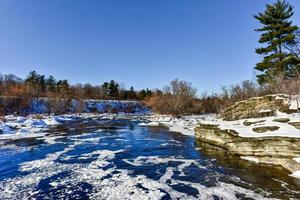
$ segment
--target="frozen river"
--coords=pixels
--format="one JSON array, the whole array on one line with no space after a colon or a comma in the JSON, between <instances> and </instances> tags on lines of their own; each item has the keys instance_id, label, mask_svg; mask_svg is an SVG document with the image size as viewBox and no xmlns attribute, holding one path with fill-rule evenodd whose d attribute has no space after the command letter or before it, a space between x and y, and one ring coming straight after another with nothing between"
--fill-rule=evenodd
<instances>
[{"instance_id":1,"label":"frozen river","mask_svg":"<svg viewBox=\"0 0 300 200\"><path fill-rule=\"evenodd\" d=\"M222 150L198 142L192 137L169 131L163 127L140 127L138 121L122 120L105 120L97 119L89 120L85 119L77 122L69 122L52 129L34 138L13 139L1 140L0 147L0 199L143 199L254 199L277 198L281 199L300 198L300 181L288 176L288 172L272 167L264 166L242 160L227 154Z\"/></svg>"}]
</instances>

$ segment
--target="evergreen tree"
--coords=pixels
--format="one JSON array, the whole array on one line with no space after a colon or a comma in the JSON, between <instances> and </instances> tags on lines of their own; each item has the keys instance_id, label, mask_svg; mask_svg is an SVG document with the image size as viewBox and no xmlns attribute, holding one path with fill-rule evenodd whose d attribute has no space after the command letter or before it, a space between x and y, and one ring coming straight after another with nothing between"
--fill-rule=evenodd
<instances>
[{"instance_id":1,"label":"evergreen tree","mask_svg":"<svg viewBox=\"0 0 300 200\"><path fill-rule=\"evenodd\" d=\"M105 95L108 96L110 92L109 91L109 83L108 82L104 82L101 87Z\"/></svg>"},{"instance_id":2,"label":"evergreen tree","mask_svg":"<svg viewBox=\"0 0 300 200\"><path fill-rule=\"evenodd\" d=\"M58 93L64 93L68 92L69 88L69 85L68 80L59 80L57 83L57 89Z\"/></svg>"},{"instance_id":3,"label":"evergreen tree","mask_svg":"<svg viewBox=\"0 0 300 200\"><path fill-rule=\"evenodd\" d=\"M258 83L263 84L269 82L274 78L280 75L282 75L286 78L292 77L294 73L297 69L295 69L295 62L297 62L293 54L287 50L286 46L295 42L295 33L298 29L298 26L292 25L292 21L288 20L293 16L293 9L290 4L283 0L279 0L273 4L267 4L264 12L254 16L264 27L255 30L259 32L263 32L258 43L267 44L267 47L256 48L256 53L263 56L263 62L257 63L255 69L261 72L261 74L257 75Z\"/></svg>"},{"instance_id":4,"label":"evergreen tree","mask_svg":"<svg viewBox=\"0 0 300 200\"><path fill-rule=\"evenodd\" d=\"M140 89L139 95L139 99L142 100L146 97L147 93L146 90L142 89L141 91Z\"/></svg>"},{"instance_id":5,"label":"evergreen tree","mask_svg":"<svg viewBox=\"0 0 300 200\"><path fill-rule=\"evenodd\" d=\"M151 97L153 95L152 91L147 88L146 91L146 97Z\"/></svg>"},{"instance_id":6,"label":"evergreen tree","mask_svg":"<svg viewBox=\"0 0 300 200\"><path fill-rule=\"evenodd\" d=\"M136 99L136 94L134 89L131 85L129 92L128 93L128 98L131 99Z\"/></svg>"},{"instance_id":7,"label":"evergreen tree","mask_svg":"<svg viewBox=\"0 0 300 200\"><path fill-rule=\"evenodd\" d=\"M47 90L51 92L54 92L56 88L56 82L55 78L51 75L46 79Z\"/></svg>"},{"instance_id":8,"label":"evergreen tree","mask_svg":"<svg viewBox=\"0 0 300 200\"><path fill-rule=\"evenodd\" d=\"M300 30L299 29L296 33L296 35L295 42L291 44L287 45L288 50L294 55L297 60L298 58L298 65L300 65ZM300 70L300 66L298 67Z\"/></svg>"},{"instance_id":9,"label":"evergreen tree","mask_svg":"<svg viewBox=\"0 0 300 200\"><path fill-rule=\"evenodd\" d=\"M111 80L109 84L109 96L114 97L118 97L119 89L119 85L116 81L112 80Z\"/></svg>"},{"instance_id":10,"label":"evergreen tree","mask_svg":"<svg viewBox=\"0 0 300 200\"><path fill-rule=\"evenodd\" d=\"M151 89L150 91L147 87L146 91L145 89L140 90L138 96L139 96L139 100L143 100L148 97L151 97L153 95Z\"/></svg>"},{"instance_id":11,"label":"evergreen tree","mask_svg":"<svg viewBox=\"0 0 300 200\"><path fill-rule=\"evenodd\" d=\"M39 77L40 75L35 71L31 71L27 77L26 76L25 82L28 86L29 84L30 93L32 93L32 96L36 97L38 96L39 84Z\"/></svg>"},{"instance_id":12,"label":"evergreen tree","mask_svg":"<svg viewBox=\"0 0 300 200\"><path fill-rule=\"evenodd\" d=\"M39 89L41 92L45 92L46 88L46 82L45 75L38 75L38 85Z\"/></svg>"},{"instance_id":13,"label":"evergreen tree","mask_svg":"<svg viewBox=\"0 0 300 200\"><path fill-rule=\"evenodd\" d=\"M35 72L37 71L30 71L28 76L26 77L25 82L30 84L31 85L36 85L34 84L38 83L38 79L39 75Z\"/></svg>"}]
</instances>

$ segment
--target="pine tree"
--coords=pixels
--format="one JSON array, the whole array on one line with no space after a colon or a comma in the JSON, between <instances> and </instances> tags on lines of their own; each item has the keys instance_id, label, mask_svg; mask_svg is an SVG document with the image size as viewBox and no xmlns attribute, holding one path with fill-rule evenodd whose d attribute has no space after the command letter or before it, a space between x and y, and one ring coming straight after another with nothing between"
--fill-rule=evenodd
<instances>
[{"instance_id":1,"label":"pine tree","mask_svg":"<svg viewBox=\"0 0 300 200\"><path fill-rule=\"evenodd\" d=\"M263 32L260 38L259 43L263 44L267 44L267 47L256 48L256 53L263 56L263 62L257 63L255 69L261 72L261 74L257 75L258 83L261 84L268 83L274 78L281 75L285 78L292 77L295 71L295 57L288 50L286 46L295 42L295 33L298 29L298 26L292 25L292 21L288 20L293 16L293 7L288 3L284 0L279 0L273 4L267 4L264 12L254 16L264 27L255 30L259 32Z\"/></svg>"},{"instance_id":2,"label":"pine tree","mask_svg":"<svg viewBox=\"0 0 300 200\"><path fill-rule=\"evenodd\" d=\"M109 96L114 97L118 97L119 89L119 85L116 81L112 80L111 80L109 84Z\"/></svg>"},{"instance_id":3,"label":"pine tree","mask_svg":"<svg viewBox=\"0 0 300 200\"><path fill-rule=\"evenodd\" d=\"M109 94L109 83L108 82L104 82L101 87L105 95L108 96Z\"/></svg>"},{"instance_id":4,"label":"pine tree","mask_svg":"<svg viewBox=\"0 0 300 200\"><path fill-rule=\"evenodd\" d=\"M128 94L128 98L131 99L136 99L136 93L133 87L131 86Z\"/></svg>"},{"instance_id":5,"label":"pine tree","mask_svg":"<svg viewBox=\"0 0 300 200\"><path fill-rule=\"evenodd\" d=\"M39 75L35 72L37 71L30 71L28 76L26 77L25 82L30 84L33 85L37 83L38 81L38 77Z\"/></svg>"},{"instance_id":6,"label":"pine tree","mask_svg":"<svg viewBox=\"0 0 300 200\"><path fill-rule=\"evenodd\" d=\"M46 82L47 88L48 91L53 92L55 91L56 87L56 82L55 78L51 75L47 78Z\"/></svg>"},{"instance_id":7,"label":"pine tree","mask_svg":"<svg viewBox=\"0 0 300 200\"><path fill-rule=\"evenodd\" d=\"M145 98L147 94L146 90L144 89L143 89L139 91L139 99L141 100L145 99Z\"/></svg>"},{"instance_id":8,"label":"pine tree","mask_svg":"<svg viewBox=\"0 0 300 200\"><path fill-rule=\"evenodd\" d=\"M69 86L70 86L68 82L68 80L60 80L55 84L57 85L57 89L58 93L63 93L67 94L68 90L69 90Z\"/></svg>"},{"instance_id":9,"label":"pine tree","mask_svg":"<svg viewBox=\"0 0 300 200\"><path fill-rule=\"evenodd\" d=\"M39 75L38 78L38 85L39 89L41 92L45 92L46 88L46 82L45 75Z\"/></svg>"},{"instance_id":10,"label":"pine tree","mask_svg":"<svg viewBox=\"0 0 300 200\"><path fill-rule=\"evenodd\" d=\"M26 76L25 82L29 87L30 93L32 93L32 96L36 97L38 96L39 82L39 77L40 75L35 71L31 71L27 77Z\"/></svg>"}]
</instances>

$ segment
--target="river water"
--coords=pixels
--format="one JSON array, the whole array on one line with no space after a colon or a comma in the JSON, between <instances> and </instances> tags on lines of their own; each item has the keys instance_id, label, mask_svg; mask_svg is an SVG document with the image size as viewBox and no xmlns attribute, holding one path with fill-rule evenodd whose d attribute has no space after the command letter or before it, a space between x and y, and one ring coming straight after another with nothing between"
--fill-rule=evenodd
<instances>
[{"instance_id":1,"label":"river water","mask_svg":"<svg viewBox=\"0 0 300 200\"><path fill-rule=\"evenodd\" d=\"M13 139L2 140L0 146L0 199L143 199L263 199L269 198L290 199L300 199L300 181L289 176L287 171L279 168L261 165L240 159L227 153L223 150L199 142L192 137L169 131L164 127L142 127L138 125L139 121L123 120L110 120L92 119L66 123L33 138Z\"/></svg>"}]
</instances>

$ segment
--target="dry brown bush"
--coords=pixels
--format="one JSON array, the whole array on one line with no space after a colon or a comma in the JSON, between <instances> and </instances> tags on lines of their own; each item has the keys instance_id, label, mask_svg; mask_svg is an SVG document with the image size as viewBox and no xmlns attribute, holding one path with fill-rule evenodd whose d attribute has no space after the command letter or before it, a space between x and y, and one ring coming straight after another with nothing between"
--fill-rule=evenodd
<instances>
[{"instance_id":1,"label":"dry brown bush","mask_svg":"<svg viewBox=\"0 0 300 200\"><path fill-rule=\"evenodd\" d=\"M167 114L172 114L176 115L183 114L189 114L194 112L196 108L200 108L197 106L196 95L196 90L192 85L192 84L188 82L175 79L167 86L164 89L163 93L159 93L149 98L146 102L147 105L152 108L155 112Z\"/></svg>"},{"instance_id":2,"label":"dry brown bush","mask_svg":"<svg viewBox=\"0 0 300 200\"><path fill-rule=\"evenodd\" d=\"M300 74L297 74L294 78L288 79L284 79L283 76L280 76L273 80L272 81L267 87L269 91L269 93L273 93L273 94L277 93L281 93L291 95L299 95L300 93Z\"/></svg>"}]
</instances>

